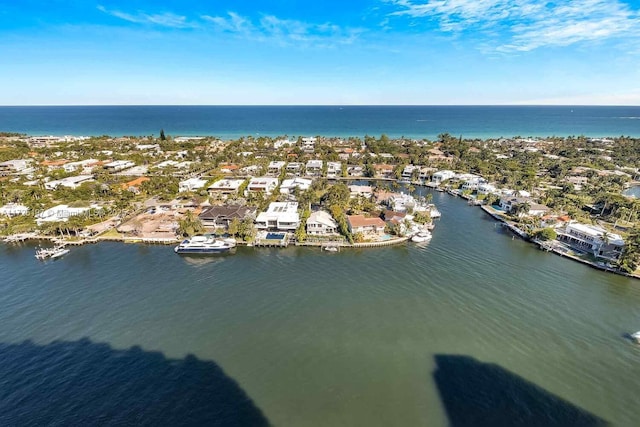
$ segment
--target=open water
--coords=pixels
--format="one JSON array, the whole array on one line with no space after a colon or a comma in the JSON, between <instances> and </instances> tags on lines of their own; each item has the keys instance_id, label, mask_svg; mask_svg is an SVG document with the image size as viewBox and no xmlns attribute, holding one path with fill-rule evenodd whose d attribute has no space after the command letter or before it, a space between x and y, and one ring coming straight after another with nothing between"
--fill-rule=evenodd
<instances>
[{"instance_id":1,"label":"open water","mask_svg":"<svg viewBox=\"0 0 640 427\"><path fill-rule=\"evenodd\" d=\"M640 137L640 107L564 106L76 106L44 107L0 107L0 131L26 133L32 135L159 135L161 128L169 135L213 135L223 138L238 138L243 136L316 135L343 137L386 134L391 137L434 138L443 133L470 138L585 135L590 137L627 136Z\"/></svg>"},{"instance_id":2,"label":"open water","mask_svg":"<svg viewBox=\"0 0 640 427\"><path fill-rule=\"evenodd\" d=\"M430 243L332 253L306 248L271 249L239 248L235 255L198 259L176 256L170 247L107 243L74 248L63 260L36 262L32 245L0 247L0 425L84 425L359 426L530 425L553 426L638 425L637 407L640 394L640 348L624 337L640 328L640 281L604 273L534 248L510 235L478 208L442 193L434 193L434 201L443 214Z\"/></svg>"}]
</instances>

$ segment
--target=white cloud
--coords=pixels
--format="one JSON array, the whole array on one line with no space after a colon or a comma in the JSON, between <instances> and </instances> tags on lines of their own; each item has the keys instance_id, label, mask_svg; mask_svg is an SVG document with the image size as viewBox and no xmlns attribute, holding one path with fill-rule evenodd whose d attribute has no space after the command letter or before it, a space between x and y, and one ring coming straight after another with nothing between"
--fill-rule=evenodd
<instances>
[{"instance_id":1,"label":"white cloud","mask_svg":"<svg viewBox=\"0 0 640 427\"><path fill-rule=\"evenodd\" d=\"M575 0L563 2L550 2L542 0L428 0L424 1L404 0L385 0L396 8L389 16L430 19L438 22L441 31L448 32L474 31L488 38L494 38L497 31L503 40L493 44L496 50L504 52L517 51L527 51L546 46L567 46L575 43L615 38L635 40L640 36L640 13L629 5L619 0Z\"/></svg>"},{"instance_id":2,"label":"white cloud","mask_svg":"<svg viewBox=\"0 0 640 427\"><path fill-rule=\"evenodd\" d=\"M186 17L167 12L155 14L150 14L139 12L133 14L124 12L117 10L110 10L101 5L97 6L97 8L104 13L129 22L141 24L149 24L174 28L185 28L194 27L193 23L188 22Z\"/></svg>"},{"instance_id":3,"label":"white cloud","mask_svg":"<svg viewBox=\"0 0 640 427\"><path fill-rule=\"evenodd\" d=\"M351 43L364 31L360 29L345 29L337 25L329 23L319 24L287 19L281 19L272 15L264 15L254 22L249 18L241 16L233 12L228 12L226 16L211 16L205 15L200 18L211 23L217 30L235 34L239 36L261 41L273 41L285 45L295 44L300 45L309 45L325 47Z\"/></svg>"}]
</instances>

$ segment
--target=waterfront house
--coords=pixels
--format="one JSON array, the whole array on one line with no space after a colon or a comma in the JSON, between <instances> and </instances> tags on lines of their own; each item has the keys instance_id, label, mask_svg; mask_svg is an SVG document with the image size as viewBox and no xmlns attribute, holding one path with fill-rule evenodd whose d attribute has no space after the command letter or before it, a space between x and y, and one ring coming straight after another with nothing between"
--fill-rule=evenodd
<instances>
[{"instance_id":1,"label":"waterfront house","mask_svg":"<svg viewBox=\"0 0 640 427\"><path fill-rule=\"evenodd\" d=\"M245 179L224 179L217 181L210 186L209 186L207 190L210 196L221 195L226 195L236 194L241 185L245 182Z\"/></svg>"},{"instance_id":2,"label":"waterfront house","mask_svg":"<svg viewBox=\"0 0 640 427\"><path fill-rule=\"evenodd\" d=\"M349 185L348 187L350 191L350 197L353 198L360 196L362 196L369 199L373 196L373 189L371 186L357 185Z\"/></svg>"},{"instance_id":3,"label":"waterfront house","mask_svg":"<svg viewBox=\"0 0 640 427\"><path fill-rule=\"evenodd\" d=\"M550 208L544 205L537 203L531 199L527 197L523 197L507 196L500 199L499 205L505 212L510 213L516 206L524 204L528 204L529 208L527 212L520 213L519 216L534 216L541 217L550 212Z\"/></svg>"},{"instance_id":4,"label":"waterfront house","mask_svg":"<svg viewBox=\"0 0 640 427\"><path fill-rule=\"evenodd\" d=\"M12 217L16 216L25 215L29 213L29 208L23 205L14 203L10 203L0 207L0 216L5 216Z\"/></svg>"},{"instance_id":5,"label":"waterfront house","mask_svg":"<svg viewBox=\"0 0 640 427\"><path fill-rule=\"evenodd\" d=\"M179 182L179 192L184 192L191 191L202 188L206 185L208 181L198 178L191 178L186 180Z\"/></svg>"},{"instance_id":6,"label":"waterfront house","mask_svg":"<svg viewBox=\"0 0 640 427\"><path fill-rule=\"evenodd\" d=\"M478 185L477 189L477 193L480 194L494 194L498 192L497 188L493 185L485 182Z\"/></svg>"},{"instance_id":7,"label":"waterfront house","mask_svg":"<svg viewBox=\"0 0 640 427\"><path fill-rule=\"evenodd\" d=\"M423 181L423 182L431 180L430 179L432 174L438 170L436 168L428 167L421 167L418 175L419 179Z\"/></svg>"},{"instance_id":8,"label":"waterfront house","mask_svg":"<svg viewBox=\"0 0 640 427\"><path fill-rule=\"evenodd\" d=\"M395 193L391 195L386 199L387 205L392 209L398 212L402 212L404 213L415 210L416 205L416 201L411 195L400 193Z\"/></svg>"},{"instance_id":9,"label":"waterfront house","mask_svg":"<svg viewBox=\"0 0 640 427\"><path fill-rule=\"evenodd\" d=\"M229 224L236 219L240 221L251 218L255 218L256 214L256 207L233 205L229 205L227 206L211 206L202 211L198 216L203 226L210 228L221 228L228 229Z\"/></svg>"},{"instance_id":10,"label":"waterfront house","mask_svg":"<svg viewBox=\"0 0 640 427\"><path fill-rule=\"evenodd\" d=\"M378 178L387 179L394 178L393 172L394 170L394 166L389 164L375 164L374 163L373 168L375 172L375 177Z\"/></svg>"},{"instance_id":11,"label":"waterfront house","mask_svg":"<svg viewBox=\"0 0 640 427\"><path fill-rule=\"evenodd\" d=\"M279 179L275 177L268 177L256 177L251 179L247 187L247 192L262 193L268 195L272 194L272 193L278 185Z\"/></svg>"},{"instance_id":12,"label":"waterfront house","mask_svg":"<svg viewBox=\"0 0 640 427\"><path fill-rule=\"evenodd\" d=\"M255 221L257 229L265 230L294 231L300 225L300 220L298 212L298 202L271 202L266 212L259 213Z\"/></svg>"},{"instance_id":13,"label":"waterfront house","mask_svg":"<svg viewBox=\"0 0 640 427\"><path fill-rule=\"evenodd\" d=\"M336 234L338 229L338 225L334 218L328 212L320 210L312 213L307 220L306 225L306 230L307 234L312 235L321 235Z\"/></svg>"},{"instance_id":14,"label":"waterfront house","mask_svg":"<svg viewBox=\"0 0 640 427\"><path fill-rule=\"evenodd\" d=\"M342 174L342 163L340 162L327 162L327 178L333 178L340 177Z\"/></svg>"},{"instance_id":15,"label":"waterfront house","mask_svg":"<svg viewBox=\"0 0 640 427\"><path fill-rule=\"evenodd\" d=\"M272 176L279 176L286 163L285 161L271 161L268 166L267 171L267 175Z\"/></svg>"},{"instance_id":16,"label":"waterfront house","mask_svg":"<svg viewBox=\"0 0 640 427\"><path fill-rule=\"evenodd\" d=\"M357 233L361 233L365 235L380 235L384 234L386 224L382 219L375 217L366 217L362 215L348 215L347 220L349 231L353 234Z\"/></svg>"},{"instance_id":17,"label":"waterfront house","mask_svg":"<svg viewBox=\"0 0 640 427\"><path fill-rule=\"evenodd\" d=\"M312 184L312 180L304 178L296 177L297 178L287 179L283 180L280 186L280 194L290 194L293 192L294 188L298 188L300 191L304 191L310 188Z\"/></svg>"},{"instance_id":18,"label":"waterfront house","mask_svg":"<svg viewBox=\"0 0 640 427\"><path fill-rule=\"evenodd\" d=\"M318 177L322 175L323 164L322 160L315 159L313 160L309 160L306 164L306 174L307 176Z\"/></svg>"},{"instance_id":19,"label":"waterfront house","mask_svg":"<svg viewBox=\"0 0 640 427\"><path fill-rule=\"evenodd\" d=\"M583 224L576 222L571 222L565 226L565 230L557 230L559 240L566 243L576 249L592 254L595 258L610 262L614 262L618 260L624 248L624 241L620 235L608 232L602 228L598 226Z\"/></svg>"},{"instance_id":20,"label":"waterfront house","mask_svg":"<svg viewBox=\"0 0 640 427\"><path fill-rule=\"evenodd\" d=\"M361 166L357 166L353 165L355 166L348 166L347 169L347 175L350 177L360 177L364 176L364 168Z\"/></svg>"},{"instance_id":21,"label":"waterfront house","mask_svg":"<svg viewBox=\"0 0 640 427\"><path fill-rule=\"evenodd\" d=\"M75 189L84 183L87 182L93 181L93 175L80 175L78 176L74 176L52 181L46 182L44 185L47 190L55 190L59 186Z\"/></svg>"},{"instance_id":22,"label":"waterfront house","mask_svg":"<svg viewBox=\"0 0 640 427\"><path fill-rule=\"evenodd\" d=\"M406 165L403 170L402 172L401 179L407 181L412 181L415 172L416 176L419 175L420 167L421 166L410 165Z\"/></svg>"},{"instance_id":23,"label":"waterfront house","mask_svg":"<svg viewBox=\"0 0 640 427\"><path fill-rule=\"evenodd\" d=\"M38 225L47 222L56 222L60 221L65 222L72 216L81 215L90 211L90 209L102 209L96 205L92 205L89 207L70 207L67 205L62 204L48 209L36 215L36 221Z\"/></svg>"},{"instance_id":24,"label":"waterfront house","mask_svg":"<svg viewBox=\"0 0 640 427\"><path fill-rule=\"evenodd\" d=\"M441 170L432 174L431 180L434 184L439 185L443 182L451 179L455 177L456 173L450 170Z\"/></svg>"}]
</instances>

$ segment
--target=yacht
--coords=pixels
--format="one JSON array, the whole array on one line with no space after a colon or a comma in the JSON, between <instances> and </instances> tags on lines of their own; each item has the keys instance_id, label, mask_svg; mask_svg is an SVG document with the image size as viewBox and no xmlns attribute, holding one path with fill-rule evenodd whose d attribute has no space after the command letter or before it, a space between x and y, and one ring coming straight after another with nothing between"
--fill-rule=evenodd
<instances>
[{"instance_id":1,"label":"yacht","mask_svg":"<svg viewBox=\"0 0 640 427\"><path fill-rule=\"evenodd\" d=\"M71 251L63 246L58 246L53 248L38 248L35 255L36 259L40 260L44 260L49 258L54 259L60 258Z\"/></svg>"},{"instance_id":2,"label":"yacht","mask_svg":"<svg viewBox=\"0 0 640 427\"><path fill-rule=\"evenodd\" d=\"M631 338L635 343L640 344L640 331L639 331L630 335Z\"/></svg>"},{"instance_id":3,"label":"yacht","mask_svg":"<svg viewBox=\"0 0 640 427\"><path fill-rule=\"evenodd\" d=\"M432 239L432 235L429 231L425 230L420 232L419 232L412 237L410 241L417 243L426 242Z\"/></svg>"},{"instance_id":4,"label":"yacht","mask_svg":"<svg viewBox=\"0 0 640 427\"><path fill-rule=\"evenodd\" d=\"M179 254L211 254L227 252L236 247L236 239L219 239L209 236L197 235L182 241L179 245L174 248L174 251Z\"/></svg>"}]
</instances>

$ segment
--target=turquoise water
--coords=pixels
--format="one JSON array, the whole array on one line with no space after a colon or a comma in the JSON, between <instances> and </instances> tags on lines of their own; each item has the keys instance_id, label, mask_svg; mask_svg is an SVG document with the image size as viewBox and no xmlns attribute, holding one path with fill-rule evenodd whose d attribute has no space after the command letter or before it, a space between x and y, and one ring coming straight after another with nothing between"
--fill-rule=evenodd
<instances>
[{"instance_id":1,"label":"turquoise water","mask_svg":"<svg viewBox=\"0 0 640 427\"><path fill-rule=\"evenodd\" d=\"M237 138L242 136L317 135L342 137L386 134L392 137L435 138L442 133L472 138L527 136L566 136L570 135L607 136L640 136L640 107L563 106L251 106L78 106L74 107L0 107L0 131L19 132L36 135L46 134L61 135L159 135L162 128L169 135L213 135L223 138Z\"/></svg>"},{"instance_id":2,"label":"turquoise water","mask_svg":"<svg viewBox=\"0 0 640 427\"><path fill-rule=\"evenodd\" d=\"M637 425L636 402L640 393L640 348L624 337L640 328L640 282L595 270L537 249L513 237L478 208L443 193L433 193L433 200L442 214L429 245L405 245L328 253L317 248L260 249L239 247L235 255L209 258L179 257L168 247L108 243L78 247L58 262L36 262L33 246L0 246L0 425L40 425L151 424L320 426L561 425Z\"/></svg>"}]
</instances>

